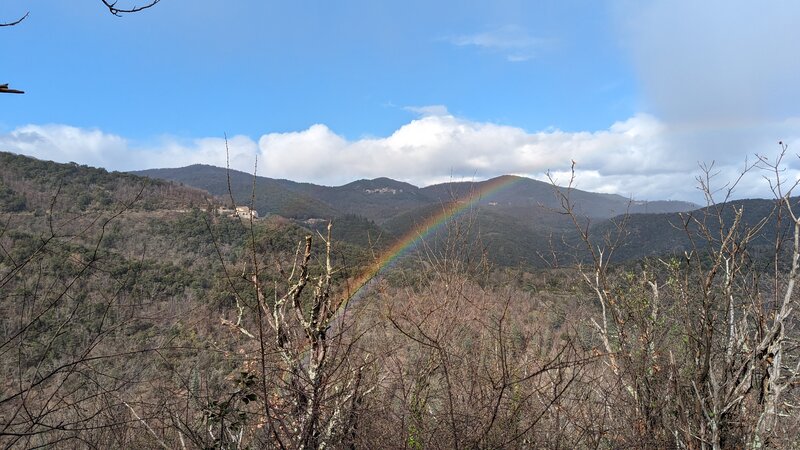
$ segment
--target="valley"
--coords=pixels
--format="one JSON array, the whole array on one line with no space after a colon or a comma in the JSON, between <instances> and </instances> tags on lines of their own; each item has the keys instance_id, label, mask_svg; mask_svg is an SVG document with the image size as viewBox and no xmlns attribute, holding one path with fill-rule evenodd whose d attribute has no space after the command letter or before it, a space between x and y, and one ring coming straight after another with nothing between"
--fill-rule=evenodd
<instances>
[{"instance_id":1,"label":"valley","mask_svg":"<svg viewBox=\"0 0 800 450\"><path fill-rule=\"evenodd\" d=\"M384 178L331 187L274 180L208 166L156 170L129 174L0 152L0 309L0 368L6 377L0 387L4 447L55 446L79 440L90 446L146 447L158 441L167 447L234 448L243 443L264 446L299 436L288 426L307 420L307 408L318 408L319 440L371 447L381 441L431 444L460 442L482 447L525 447L517 438L583 447L588 429L610 448L639 437L619 430L660 399L680 402L663 370L689 385L702 368L679 372L679 367L691 367L693 351L703 351L723 365L725 354L679 343L699 330L697 320L725 321L728 308L745 321L767 312L751 309L756 294L780 301L791 253L787 213L773 200L740 200L704 208L682 202L630 202L622 197L574 190L520 177L506 176L479 182L458 182L421 188ZM632 409L623 408L631 389L650 400ZM758 375L747 359L733 359L729 366ZM779 315L761 315L772 331L786 321ZM654 424L651 444L670 439ZM733 292L738 303L719 302L716 296ZM603 416L612 403L622 416ZM628 383L650 382L645 391ZM457 430L458 439L441 430Z\"/></svg>"}]
</instances>

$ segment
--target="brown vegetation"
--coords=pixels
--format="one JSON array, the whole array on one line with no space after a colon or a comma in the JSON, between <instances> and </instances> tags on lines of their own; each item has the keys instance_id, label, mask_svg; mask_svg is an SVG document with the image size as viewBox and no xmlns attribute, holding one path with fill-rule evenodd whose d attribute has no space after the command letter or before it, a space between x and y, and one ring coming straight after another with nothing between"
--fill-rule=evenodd
<instances>
[{"instance_id":1,"label":"brown vegetation","mask_svg":"<svg viewBox=\"0 0 800 450\"><path fill-rule=\"evenodd\" d=\"M157 213L156 232L145 227L147 212L121 205L115 211L63 216L54 205L46 215L27 216L36 232L26 235L8 221L0 237L2 306L0 353L0 445L5 447L230 448L790 448L796 447L798 358L795 286L800 258L800 223L790 187L781 181L780 162L761 159L751 169L772 173L778 227L769 267L750 245L768 221L745 227L741 210L728 211L726 201L714 202L710 169L701 183L716 214L684 215L684 231L697 243L694 250L625 266L614 265L614 250L626 238L624 221L608 236L592 236L584 219L574 214L569 189L559 191L564 212L581 232L581 248L573 250L578 268L559 268L531 273L493 269L487 262L470 215L448 221L445 231L420 244L414 256L363 289L350 284L361 277L329 233L303 237L288 247L283 240L296 240L285 222L244 222L207 213ZM141 234L162 248L147 249ZM148 265L154 252L162 265Z\"/></svg>"}]
</instances>

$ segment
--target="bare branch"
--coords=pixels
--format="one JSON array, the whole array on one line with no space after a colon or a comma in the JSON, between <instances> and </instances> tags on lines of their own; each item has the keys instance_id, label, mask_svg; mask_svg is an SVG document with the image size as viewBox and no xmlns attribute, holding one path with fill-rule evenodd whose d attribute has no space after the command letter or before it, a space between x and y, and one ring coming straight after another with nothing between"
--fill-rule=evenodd
<instances>
[{"instance_id":1,"label":"bare branch","mask_svg":"<svg viewBox=\"0 0 800 450\"><path fill-rule=\"evenodd\" d=\"M142 6L134 6L130 8L117 8L118 1L109 2L108 0L101 0L103 4L107 7L110 13L118 17L120 17L124 14L134 13L139 12L152 7L161 1L159 0L152 0L148 3Z\"/></svg>"},{"instance_id":2,"label":"bare branch","mask_svg":"<svg viewBox=\"0 0 800 450\"><path fill-rule=\"evenodd\" d=\"M0 87L0 93L22 94L24 94L24 91L15 89L11 89L9 88L7 83L5 84L1 84ZM7 24L5 25L0 25L1 26L10 26Z\"/></svg>"},{"instance_id":3,"label":"bare branch","mask_svg":"<svg viewBox=\"0 0 800 450\"><path fill-rule=\"evenodd\" d=\"M0 27L5 27L14 26L20 23L26 19L29 15L29 12L26 12L24 15L15 21L12 22L0 23Z\"/></svg>"}]
</instances>

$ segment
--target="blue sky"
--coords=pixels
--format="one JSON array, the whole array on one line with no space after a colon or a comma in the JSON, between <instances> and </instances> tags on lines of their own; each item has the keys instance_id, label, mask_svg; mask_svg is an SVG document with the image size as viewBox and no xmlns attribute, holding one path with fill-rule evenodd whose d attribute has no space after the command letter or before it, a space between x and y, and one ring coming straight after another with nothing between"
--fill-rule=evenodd
<instances>
[{"instance_id":1,"label":"blue sky","mask_svg":"<svg viewBox=\"0 0 800 450\"><path fill-rule=\"evenodd\" d=\"M97 1L9 0L0 7L0 18L9 21L30 10L30 17L16 27L0 28L4 51L0 81L27 93L0 97L0 150L124 170L203 163L224 164L223 132L230 137L233 166L252 171L254 155L259 155L259 174L334 185L365 177L389 176L422 185L457 178L483 179L508 172L541 178L547 169L562 177L572 158L578 162L580 187L642 198L699 198L693 182L699 161L716 161L722 177L731 177L753 153L775 155L777 140L800 144L800 66L798 54L800 7L790 1L751 6L744 2L634 1L257 1L163 0L150 10L117 19ZM766 195L758 176L741 186L741 196Z\"/></svg>"}]
</instances>

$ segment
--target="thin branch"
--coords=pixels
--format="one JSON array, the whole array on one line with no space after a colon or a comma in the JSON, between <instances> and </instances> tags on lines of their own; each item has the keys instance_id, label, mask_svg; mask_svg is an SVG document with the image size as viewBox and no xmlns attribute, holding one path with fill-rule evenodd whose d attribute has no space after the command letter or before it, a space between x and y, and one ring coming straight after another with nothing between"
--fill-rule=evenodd
<instances>
[{"instance_id":1,"label":"thin branch","mask_svg":"<svg viewBox=\"0 0 800 450\"><path fill-rule=\"evenodd\" d=\"M29 15L29 12L26 12L22 17L15 21L11 22L4 23L0 23L0 27L5 27L14 26L20 23L26 19Z\"/></svg>"},{"instance_id":2,"label":"thin branch","mask_svg":"<svg viewBox=\"0 0 800 450\"><path fill-rule=\"evenodd\" d=\"M110 2L107 0L101 0L103 4L107 7L110 13L118 17L120 17L124 14L134 13L139 12L152 7L161 1L159 0L153 0L145 5L141 6L134 6L128 9L116 7L117 1Z\"/></svg>"}]
</instances>

